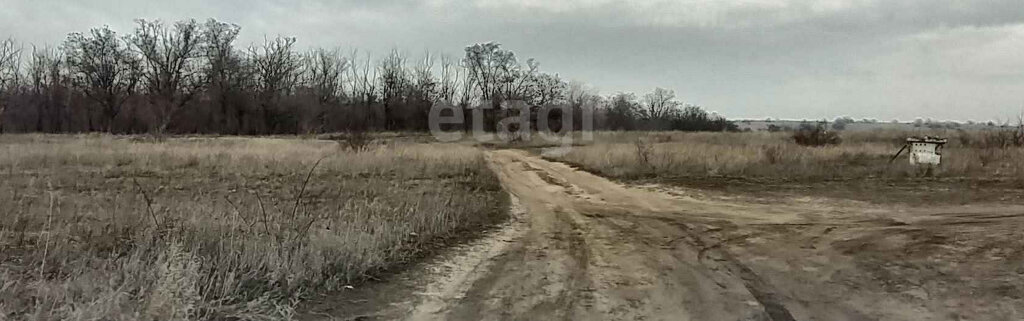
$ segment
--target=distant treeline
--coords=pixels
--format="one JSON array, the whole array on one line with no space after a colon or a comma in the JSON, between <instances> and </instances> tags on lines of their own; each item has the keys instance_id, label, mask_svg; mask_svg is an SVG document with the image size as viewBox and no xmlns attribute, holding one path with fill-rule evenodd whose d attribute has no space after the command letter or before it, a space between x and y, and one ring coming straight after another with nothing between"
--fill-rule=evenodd
<instances>
[{"instance_id":1,"label":"distant treeline","mask_svg":"<svg viewBox=\"0 0 1024 321\"><path fill-rule=\"evenodd\" d=\"M477 106L492 106L484 111L485 128L493 129L497 121L514 113L502 102L521 101L535 108L553 104L572 108L575 128L581 128L582 113L593 112L594 129L723 131L737 129L734 124L699 107L681 104L672 91L659 88L640 97L630 92L601 97L578 82L566 82L557 75L541 72L533 58L522 62L512 53L493 42L467 46L463 57L435 56L428 53L414 59L396 50L377 58L357 51L343 52L336 49L313 49L301 52L295 48L295 38L277 37L243 48L234 47L241 27L211 19L204 23L188 20L167 24L160 21L138 20L135 30L122 35L107 27L71 34L57 47L26 46L13 39L0 41L0 132L101 132L122 133L293 134L372 130L427 131L428 110L438 102L462 107L466 113Z\"/></svg>"}]
</instances>

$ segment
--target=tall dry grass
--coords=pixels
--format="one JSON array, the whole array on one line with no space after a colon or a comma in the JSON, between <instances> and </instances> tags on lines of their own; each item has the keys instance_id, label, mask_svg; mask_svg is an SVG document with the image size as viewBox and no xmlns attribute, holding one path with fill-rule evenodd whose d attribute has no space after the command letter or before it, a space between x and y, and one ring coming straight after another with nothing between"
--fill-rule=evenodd
<instances>
[{"instance_id":1,"label":"tall dry grass","mask_svg":"<svg viewBox=\"0 0 1024 321\"><path fill-rule=\"evenodd\" d=\"M785 180L822 180L872 178L947 177L1024 180L1024 148L986 148L962 145L960 135L987 135L983 132L966 132L948 131L932 132L875 131L871 132L844 132L841 145L818 147L801 146L792 141L791 134L761 132L739 133L631 132L597 132L594 144L574 147L568 154L552 158L580 166L588 170L619 178L632 178L678 176L724 176L765 178ZM902 145L907 136L927 134L954 138L944 149L943 164L932 169L909 165L905 155L891 163L890 159Z\"/></svg>"},{"instance_id":2,"label":"tall dry grass","mask_svg":"<svg viewBox=\"0 0 1024 321\"><path fill-rule=\"evenodd\" d=\"M96 135L79 136L9 135L0 138L0 319L50 320L231 319L275 320L291 318L300 299L357 282L417 256L444 240L503 219L506 197L479 150L462 145L384 144L359 152L347 150L330 141L253 138L217 138L171 139L161 143L144 139Z\"/></svg>"}]
</instances>

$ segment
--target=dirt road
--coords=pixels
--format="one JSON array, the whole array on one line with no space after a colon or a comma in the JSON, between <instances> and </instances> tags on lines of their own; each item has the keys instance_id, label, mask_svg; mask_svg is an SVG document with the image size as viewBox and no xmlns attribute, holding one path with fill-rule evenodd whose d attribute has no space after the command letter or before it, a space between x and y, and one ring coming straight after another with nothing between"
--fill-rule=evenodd
<instances>
[{"instance_id":1,"label":"dirt road","mask_svg":"<svg viewBox=\"0 0 1024 321\"><path fill-rule=\"evenodd\" d=\"M1022 320L1024 311L1024 206L993 205L917 208L798 197L770 200L656 186L627 187L559 163L546 161L522 151L500 150L487 155L507 190L514 196L514 219L508 224L478 241L400 277L407 280L369 298L366 309L347 310L353 318L444 320L850 320Z\"/></svg>"}]
</instances>

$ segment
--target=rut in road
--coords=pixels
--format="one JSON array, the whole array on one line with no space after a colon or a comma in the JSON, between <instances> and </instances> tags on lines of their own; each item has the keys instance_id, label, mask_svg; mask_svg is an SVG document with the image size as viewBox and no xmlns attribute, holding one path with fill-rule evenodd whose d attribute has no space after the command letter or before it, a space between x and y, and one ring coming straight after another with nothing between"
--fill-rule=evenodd
<instances>
[{"instance_id":1,"label":"rut in road","mask_svg":"<svg viewBox=\"0 0 1024 321\"><path fill-rule=\"evenodd\" d=\"M527 216L529 228L513 249L493 264L466 294L450 301L451 309L442 309L444 318L470 320L498 318L537 319L652 319L734 320L751 319L793 320L792 316L770 285L720 247L707 251L707 242L683 217L674 217L668 224L660 214L677 214L686 202L643 191L628 189L597 176L574 170L563 164L548 162L519 151L503 150L490 153L489 157L505 188L517 198ZM693 217L693 223L708 221L707 217ZM716 260L700 260L697 255L714 256Z\"/></svg>"},{"instance_id":2,"label":"rut in road","mask_svg":"<svg viewBox=\"0 0 1024 321\"><path fill-rule=\"evenodd\" d=\"M506 190L513 195L513 219L490 236L456 250L454 254L427 268L432 274L403 277L417 281L415 294L392 294L402 298L359 318L430 320L942 320L963 317L973 319L1016 319L1024 304L995 295L965 302L967 295L987 292L958 283L975 276L1004 289L1007 283L1024 289L1024 284L996 260L960 272L954 268L963 262L938 262L927 256L924 264L908 261L909 255L966 252L947 244L947 235L965 234L965 225L984 235L1019 235L1024 209L1019 206L989 207L949 207L915 210L857 203L836 205L833 201L766 202L734 197L701 197L697 191L623 186L598 176L518 150L488 151L487 158ZM991 243L1014 247L1013 243L995 239ZM939 281L924 282L925 275ZM973 280L972 287L985 282Z\"/></svg>"}]
</instances>

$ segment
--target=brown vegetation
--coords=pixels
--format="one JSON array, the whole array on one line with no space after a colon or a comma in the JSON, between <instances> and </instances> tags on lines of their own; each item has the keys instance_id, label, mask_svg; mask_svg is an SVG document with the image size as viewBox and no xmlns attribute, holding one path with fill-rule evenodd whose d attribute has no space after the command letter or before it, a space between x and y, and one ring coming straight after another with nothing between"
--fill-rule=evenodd
<instances>
[{"instance_id":1,"label":"brown vegetation","mask_svg":"<svg viewBox=\"0 0 1024 321\"><path fill-rule=\"evenodd\" d=\"M9 135L0 137L0 166L4 184L0 184L0 285L0 319L78 320L199 319L288 319L297 300L350 285L417 256L460 231L475 230L504 218L506 198L478 149L457 145L428 145L395 142L346 149L331 141L284 138L179 138L162 142L141 138L94 135L79 136Z\"/></svg>"},{"instance_id":2,"label":"brown vegetation","mask_svg":"<svg viewBox=\"0 0 1024 321\"><path fill-rule=\"evenodd\" d=\"M926 174L917 167L909 165L903 158L891 164L887 161L902 145L907 136L924 134L899 131L876 131L872 132L845 132L842 144L819 147L808 147L797 144L788 133L755 132L751 133L613 132L598 133L594 144L574 147L568 154L554 158L612 177L621 178L670 177L737 177L797 181L839 180L872 178L881 179L895 179L917 177ZM962 178L1024 181L1024 149L1018 147L998 148L954 143L947 145L943 152L943 164L928 173L935 177L957 179ZM973 141L1004 134L987 131L958 132L954 131L943 131L929 134L946 137L955 136L954 141Z\"/></svg>"},{"instance_id":3,"label":"brown vegetation","mask_svg":"<svg viewBox=\"0 0 1024 321\"><path fill-rule=\"evenodd\" d=\"M794 132L793 137L795 143L804 146L817 146L836 145L841 143L841 139L836 132L827 130L824 123L819 123L814 126L804 123L806 124L801 124L800 128Z\"/></svg>"}]
</instances>

